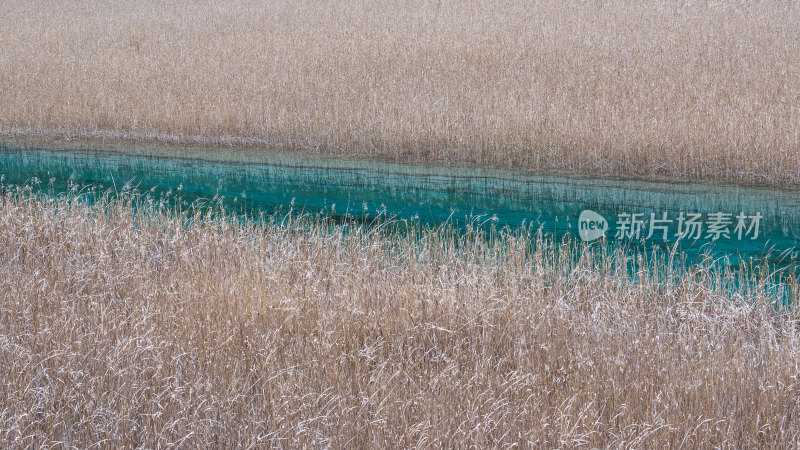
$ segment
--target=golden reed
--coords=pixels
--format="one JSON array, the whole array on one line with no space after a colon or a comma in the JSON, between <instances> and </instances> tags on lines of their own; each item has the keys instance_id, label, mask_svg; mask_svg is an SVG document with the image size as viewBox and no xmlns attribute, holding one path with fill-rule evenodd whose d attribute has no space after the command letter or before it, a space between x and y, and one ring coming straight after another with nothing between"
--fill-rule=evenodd
<instances>
[{"instance_id":1,"label":"golden reed","mask_svg":"<svg viewBox=\"0 0 800 450\"><path fill-rule=\"evenodd\" d=\"M489 240L471 233L461 237L438 230L390 236L360 228L347 230L315 222L275 221L262 225L232 225L224 220L164 212L134 212L126 201L91 206L6 193L0 206L0 441L15 447L108 445L138 447L507 447L789 447L800 438L800 338L797 309L776 311L758 282L741 297L716 293L714 287L731 275L700 269L684 276L640 274L638 282L629 281L625 254L603 260L578 258L565 247L536 239L523 233L500 234Z\"/></svg>"},{"instance_id":2,"label":"golden reed","mask_svg":"<svg viewBox=\"0 0 800 450\"><path fill-rule=\"evenodd\" d=\"M60 2L9 0L0 7L0 129L5 135L103 137L217 144L241 144L366 157L511 167L527 170L731 181L775 185L800 185L800 7L796 1L516 1L288 1Z\"/></svg>"}]
</instances>

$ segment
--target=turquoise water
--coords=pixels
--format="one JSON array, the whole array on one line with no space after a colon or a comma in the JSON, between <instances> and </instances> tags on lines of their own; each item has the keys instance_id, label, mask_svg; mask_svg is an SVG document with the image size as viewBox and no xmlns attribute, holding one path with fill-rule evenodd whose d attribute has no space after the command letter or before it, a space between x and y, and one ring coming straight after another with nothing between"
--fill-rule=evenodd
<instances>
[{"instance_id":1,"label":"turquoise water","mask_svg":"<svg viewBox=\"0 0 800 450\"><path fill-rule=\"evenodd\" d=\"M157 196L171 190L187 202L216 199L229 211L255 215L288 210L291 204L294 210L369 221L379 214L431 225L449 223L458 228L468 223L511 227L532 226L559 238L564 235L579 236L579 216L583 210L593 210L608 221L607 242L646 248L677 244L677 249L690 261L706 250L716 257L728 257L733 265L741 259L768 260L781 266L791 265L800 257L796 248L800 242L800 192L757 188L534 175L498 170L462 169L347 160L238 150L215 150L179 147L135 147L115 145L52 144L44 145L8 141L0 142L0 172L5 186L37 183L40 192L66 193L71 185L89 185L118 192L127 183ZM680 215L700 214L700 238L677 238ZM626 218L625 214L641 214L641 233L617 234ZM709 232L714 213L722 213L719 228L724 231L716 241ZM651 213L658 219L666 218L648 239ZM737 216L742 216L741 237L737 236ZM752 225L758 221L758 236ZM668 241L662 240L666 228Z\"/></svg>"}]
</instances>

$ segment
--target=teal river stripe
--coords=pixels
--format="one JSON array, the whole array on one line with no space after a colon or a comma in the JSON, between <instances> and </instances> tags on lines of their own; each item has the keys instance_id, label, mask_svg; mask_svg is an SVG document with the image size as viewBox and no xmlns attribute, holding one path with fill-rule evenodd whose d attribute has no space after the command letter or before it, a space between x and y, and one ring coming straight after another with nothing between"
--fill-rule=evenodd
<instances>
[{"instance_id":1,"label":"teal river stripe","mask_svg":"<svg viewBox=\"0 0 800 450\"><path fill-rule=\"evenodd\" d=\"M668 214L668 243L674 243L680 214L699 213L703 223L701 240L678 243L690 261L699 250L708 249L716 256L729 256L734 263L739 258L762 258L771 247L773 256L785 251L785 263L797 258L800 239L800 192L747 187L533 175L500 170L448 168L282 154L261 151L109 145L65 144L42 145L10 140L0 142L0 173L6 186L25 184L39 178L41 191L66 192L70 183L110 188L132 182L141 192L155 188L158 194L181 187L181 197L189 202L221 195L228 210L252 213L286 211L293 201L295 210L354 216L374 216L377 212L434 225L448 221L458 227L475 217L499 227L528 224L559 237L567 233L577 237L581 211L592 210L608 220L608 241L626 242L615 237L626 214L640 213L643 219ZM711 215L715 213L727 214L731 223L724 227L731 235L714 241L706 238ZM735 235L736 216L742 213L749 218L758 215L758 237L752 240L753 232L739 240ZM663 244L660 231L655 233L660 238L640 239L645 248ZM640 238L647 236L649 223L643 223Z\"/></svg>"}]
</instances>

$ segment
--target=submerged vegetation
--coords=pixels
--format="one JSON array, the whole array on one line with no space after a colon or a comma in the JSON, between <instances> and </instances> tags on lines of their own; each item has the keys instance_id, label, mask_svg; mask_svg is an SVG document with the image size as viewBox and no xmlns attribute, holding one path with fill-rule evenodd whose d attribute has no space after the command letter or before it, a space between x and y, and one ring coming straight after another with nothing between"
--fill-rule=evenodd
<instances>
[{"instance_id":1,"label":"submerged vegetation","mask_svg":"<svg viewBox=\"0 0 800 450\"><path fill-rule=\"evenodd\" d=\"M563 2L559 0L527 1L288 1L126 2L114 0L98 3L7 0L0 9L0 129L5 134L52 137L104 137L218 144L240 144L341 155L487 165L579 173L717 180L787 186L800 184L800 33L800 7L795 1L627 1Z\"/></svg>"},{"instance_id":2,"label":"submerged vegetation","mask_svg":"<svg viewBox=\"0 0 800 450\"><path fill-rule=\"evenodd\" d=\"M643 270L633 282L627 273L631 256L619 250L613 257L577 256L577 246L522 231L452 234L438 228L400 234L280 215L258 224L227 220L224 216L148 207L133 195L88 205L73 198L34 197L22 191L4 192L0 213L0 440L20 446L114 442L114 446L249 446L508 446L515 444L558 446L786 447L800 439L800 338L796 308L778 308L764 289L765 281L753 275L748 289L731 297L714 289L731 275L702 265L666 276Z\"/></svg>"}]
</instances>

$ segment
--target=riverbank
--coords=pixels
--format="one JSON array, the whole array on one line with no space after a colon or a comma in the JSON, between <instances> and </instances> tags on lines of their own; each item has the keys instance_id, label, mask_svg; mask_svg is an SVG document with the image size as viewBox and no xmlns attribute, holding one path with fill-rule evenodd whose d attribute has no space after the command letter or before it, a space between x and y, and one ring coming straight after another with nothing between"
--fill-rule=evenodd
<instances>
[{"instance_id":1,"label":"riverbank","mask_svg":"<svg viewBox=\"0 0 800 450\"><path fill-rule=\"evenodd\" d=\"M242 153L251 155L255 152L262 152L266 155L295 155L301 158L323 158L328 160L357 161L383 163L395 163L415 166L454 167L465 170L495 170L508 171L522 175L545 176L561 176L579 179L600 179L628 181L683 183L717 186L765 188L792 191L800 190L800 172L787 171L779 175L770 176L752 171L715 171L706 166L696 173L688 174L684 172L663 170L651 171L632 171L625 167L575 167L573 163L529 166L488 161L481 162L465 159L455 161L414 155L392 155L368 153L356 151L342 151L298 145L283 145L264 138L250 138L242 136L219 136L213 137L178 135L153 132L133 132L123 133L105 130L81 131L56 131L52 130L8 128L0 131L0 140L26 146L34 146L96 149L101 148L121 148L123 153L135 147L148 148L170 147L186 149L194 158L216 160L235 159Z\"/></svg>"},{"instance_id":2,"label":"riverbank","mask_svg":"<svg viewBox=\"0 0 800 450\"><path fill-rule=\"evenodd\" d=\"M257 147L318 154L400 161L510 168L521 171L734 183L781 187L800 187L800 81L794 74L800 72L800 9L795 2L746 3L736 2L613 2L568 4L561 2L440 2L386 3L286 2L268 6L239 2L188 2L129 4L113 0L100 8L81 3L8 2L0 18L0 105L0 131L8 136L109 139L144 142Z\"/></svg>"}]
</instances>

